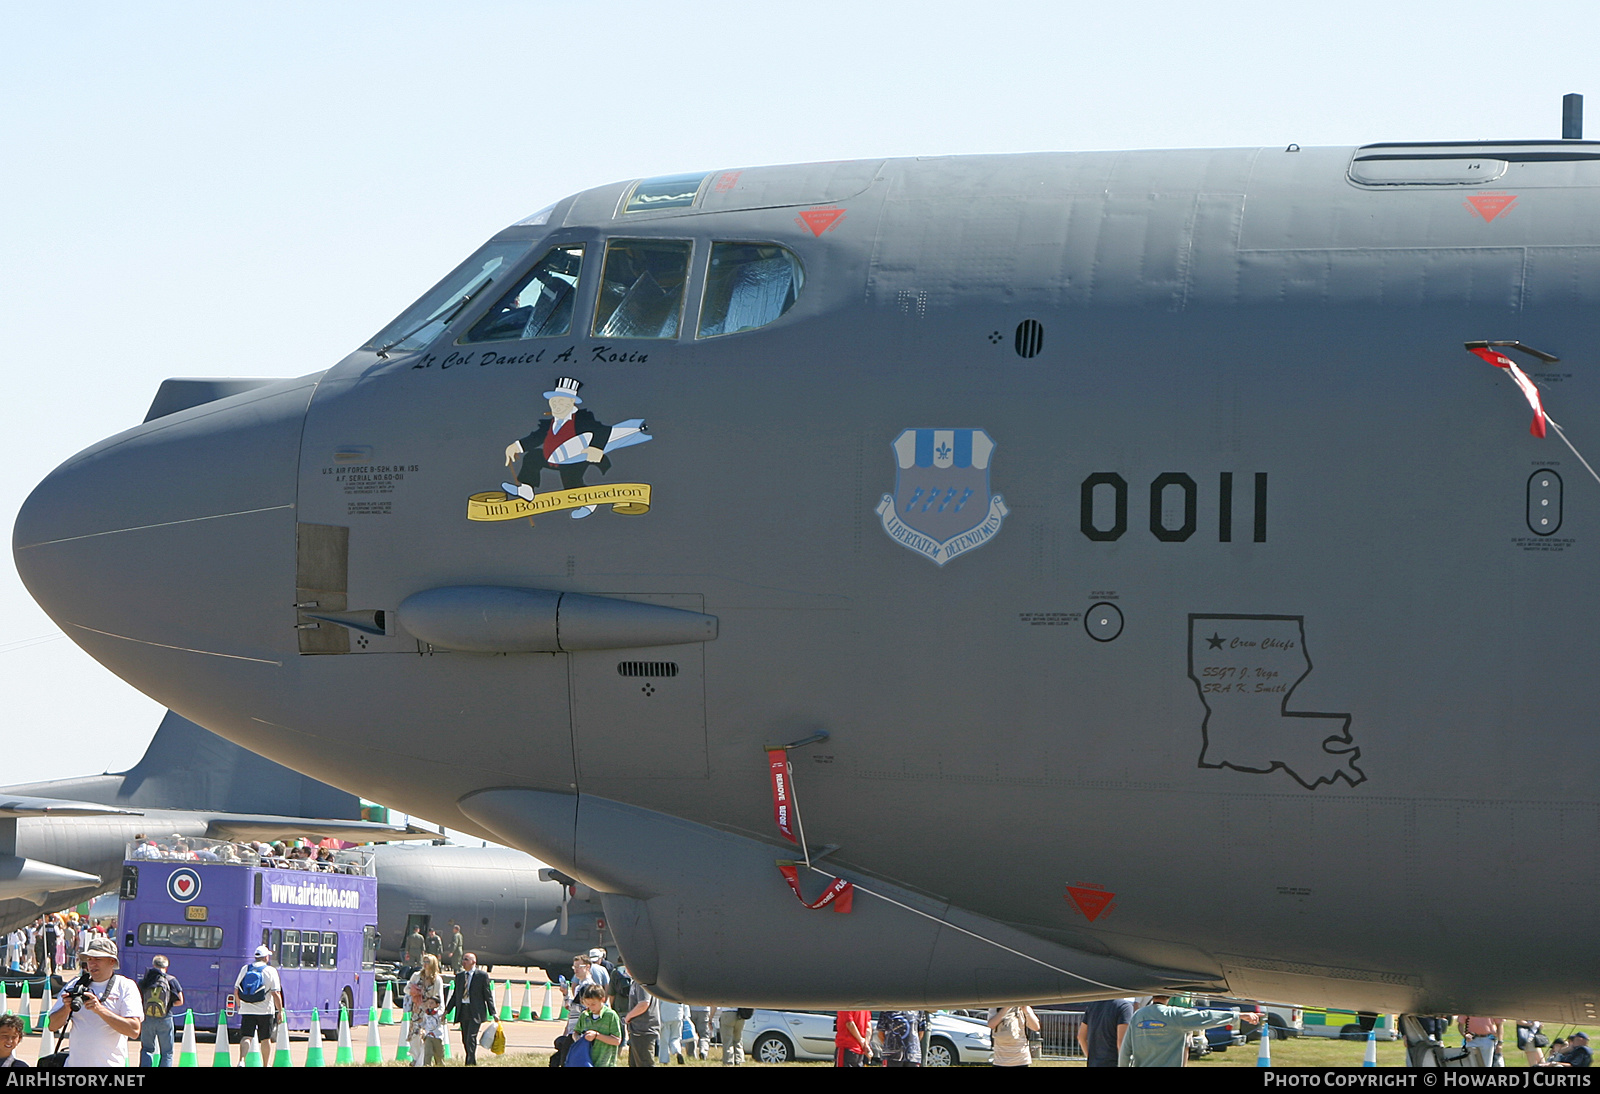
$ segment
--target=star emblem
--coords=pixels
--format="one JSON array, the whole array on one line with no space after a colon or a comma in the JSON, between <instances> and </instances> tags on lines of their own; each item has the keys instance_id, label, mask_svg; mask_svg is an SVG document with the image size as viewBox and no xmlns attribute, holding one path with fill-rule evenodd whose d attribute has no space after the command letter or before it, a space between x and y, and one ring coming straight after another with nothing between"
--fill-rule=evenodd
<instances>
[{"instance_id":1,"label":"star emblem","mask_svg":"<svg viewBox=\"0 0 1600 1094\"><path fill-rule=\"evenodd\" d=\"M1222 647L1224 640L1215 630L1213 636L1206 640L1210 649L1218 649Z\"/></svg>"}]
</instances>

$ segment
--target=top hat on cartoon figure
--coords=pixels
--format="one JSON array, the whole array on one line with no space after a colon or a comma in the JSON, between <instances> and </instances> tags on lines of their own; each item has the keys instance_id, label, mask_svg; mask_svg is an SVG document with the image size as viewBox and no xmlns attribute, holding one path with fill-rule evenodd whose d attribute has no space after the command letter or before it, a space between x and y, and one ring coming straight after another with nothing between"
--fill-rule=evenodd
<instances>
[{"instance_id":1,"label":"top hat on cartoon figure","mask_svg":"<svg viewBox=\"0 0 1600 1094\"><path fill-rule=\"evenodd\" d=\"M562 397L571 399L575 405L582 405L583 400L578 396L578 390L581 386L581 382L575 378L567 377L558 377L555 388L544 392L543 397L547 399Z\"/></svg>"}]
</instances>

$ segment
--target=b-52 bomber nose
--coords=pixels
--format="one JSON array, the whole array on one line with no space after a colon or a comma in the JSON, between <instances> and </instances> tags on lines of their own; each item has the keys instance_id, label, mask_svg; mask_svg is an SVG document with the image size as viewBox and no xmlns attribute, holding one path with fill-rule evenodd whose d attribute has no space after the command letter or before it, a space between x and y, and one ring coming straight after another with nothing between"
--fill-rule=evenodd
<instances>
[{"instance_id":1,"label":"b-52 bomber nose","mask_svg":"<svg viewBox=\"0 0 1600 1094\"><path fill-rule=\"evenodd\" d=\"M315 377L275 383L156 418L88 448L61 465L36 487L19 512L13 531L14 562L31 594L70 638L134 685L167 703L182 699L193 710L193 695L171 696L175 681L266 676L294 646L293 629L260 618L294 595L296 467L304 417Z\"/></svg>"}]
</instances>

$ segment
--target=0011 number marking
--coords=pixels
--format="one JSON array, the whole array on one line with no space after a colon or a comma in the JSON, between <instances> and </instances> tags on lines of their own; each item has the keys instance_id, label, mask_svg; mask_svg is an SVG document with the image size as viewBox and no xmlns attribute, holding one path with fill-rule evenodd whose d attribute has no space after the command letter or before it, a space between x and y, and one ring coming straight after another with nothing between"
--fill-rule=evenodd
<instances>
[{"instance_id":1,"label":"0011 number marking","mask_svg":"<svg viewBox=\"0 0 1600 1094\"><path fill-rule=\"evenodd\" d=\"M1165 472L1152 479L1149 489L1149 530L1155 538L1164 542L1184 542L1194 535L1198 527L1198 486L1190 475L1180 472ZM1098 472L1085 477L1080 487L1080 527L1086 538L1098 542L1115 542L1126 533L1128 525L1128 482L1117 472ZM1232 472L1220 472L1217 504L1218 542L1233 542L1234 476ZM1254 476L1253 543L1265 543L1267 534L1267 472L1256 472ZM1181 491L1183 520L1175 526L1169 524L1164 514L1164 498L1169 490ZM1110 491L1112 520L1107 527L1096 523L1096 495Z\"/></svg>"}]
</instances>

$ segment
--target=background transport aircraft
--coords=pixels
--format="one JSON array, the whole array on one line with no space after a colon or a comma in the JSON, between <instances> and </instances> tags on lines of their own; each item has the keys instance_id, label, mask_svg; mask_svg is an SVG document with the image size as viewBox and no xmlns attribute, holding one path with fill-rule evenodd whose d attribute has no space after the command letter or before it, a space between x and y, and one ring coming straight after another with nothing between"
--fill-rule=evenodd
<instances>
[{"instance_id":1,"label":"background transport aircraft","mask_svg":"<svg viewBox=\"0 0 1600 1094\"><path fill-rule=\"evenodd\" d=\"M161 415L82 451L41 482L16 518L13 557L31 592L72 640L147 694L226 736L346 789L525 850L596 889L631 969L666 997L789 1007L1089 998L1179 987L1375 1010L1593 1017L1594 958L1526 940L1584 936L1599 901L1588 855L1551 863L1528 851L1538 833L1580 847L1599 834L1600 802L1583 752L1600 685L1581 656L1596 626L1596 483L1557 435L1531 437L1513 373L1464 352L1465 341L1522 341L1546 355L1520 354L1573 442L1600 451L1594 343L1600 264L1600 144L1568 140L861 160L630 180L568 197L499 233L371 340L326 371L233 394L197 381L162 392Z\"/></svg>"},{"instance_id":2,"label":"background transport aircraft","mask_svg":"<svg viewBox=\"0 0 1600 1094\"><path fill-rule=\"evenodd\" d=\"M424 829L363 821L358 797L287 769L224 740L169 711L138 764L127 771L0 787L0 931L37 918L40 912L79 903L116 887L127 844L137 834L245 840L308 836L361 840L429 837Z\"/></svg>"},{"instance_id":3,"label":"background transport aircraft","mask_svg":"<svg viewBox=\"0 0 1600 1094\"><path fill-rule=\"evenodd\" d=\"M549 876L549 867L523 852L503 847L393 843L375 847L381 960L400 962L411 925L437 929L448 947L451 923L460 924L466 949L476 954L481 965L537 966L554 976L569 975L574 954L611 943L597 894L583 883L565 884Z\"/></svg>"},{"instance_id":4,"label":"background transport aircraft","mask_svg":"<svg viewBox=\"0 0 1600 1094\"><path fill-rule=\"evenodd\" d=\"M425 839L433 834L415 826L363 822L358 797L281 767L169 711L138 764L128 771L0 788L0 824L14 831L17 850L0 862L0 880L10 888L0 888L0 934L35 918L42 911L80 902L116 887L127 842L137 833L246 840L325 835L352 841ZM435 927L447 940L450 922L460 923L466 945L485 963L565 969L574 953L601 944L599 903L585 886L544 878L544 864L515 849L401 842L374 847L378 889L379 959L399 961L410 926Z\"/></svg>"}]
</instances>

